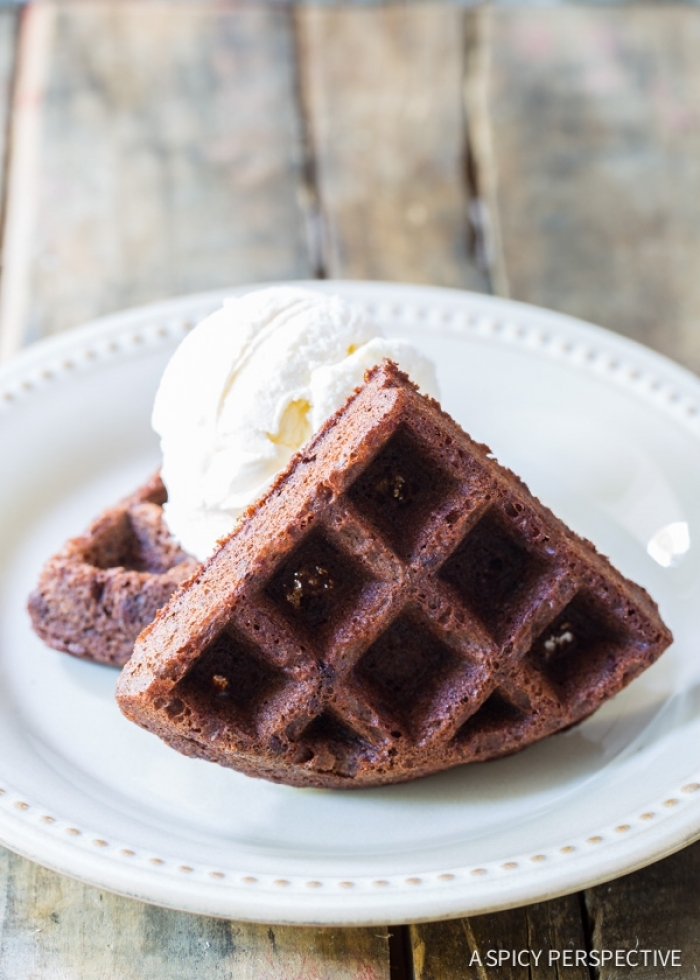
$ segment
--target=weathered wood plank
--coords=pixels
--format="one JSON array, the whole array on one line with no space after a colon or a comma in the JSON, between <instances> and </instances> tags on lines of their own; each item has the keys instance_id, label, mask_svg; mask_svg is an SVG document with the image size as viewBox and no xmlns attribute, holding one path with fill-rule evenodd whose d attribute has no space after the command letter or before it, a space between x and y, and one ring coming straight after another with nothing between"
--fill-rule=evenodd
<instances>
[{"instance_id":1,"label":"weathered wood plank","mask_svg":"<svg viewBox=\"0 0 700 980\"><path fill-rule=\"evenodd\" d=\"M192 980L222 980L233 977L240 980L389 980L388 936L383 929L323 929L259 926L174 912L115 896L64 878L0 849L0 980L114 980Z\"/></svg>"},{"instance_id":2,"label":"weathered wood plank","mask_svg":"<svg viewBox=\"0 0 700 980\"><path fill-rule=\"evenodd\" d=\"M501 980L558 980L562 976L568 980L589 980L589 969L582 964L575 965L575 950L585 953L586 945L578 896L564 898L508 911L446 922L424 924L411 927L415 980L485 980L492 977ZM565 950L572 951L572 965L564 967L557 955Z\"/></svg>"},{"instance_id":3,"label":"weathered wood plank","mask_svg":"<svg viewBox=\"0 0 700 980\"><path fill-rule=\"evenodd\" d=\"M5 181L8 149L7 144L7 135L11 104L11 100L16 60L15 56L19 14L16 9L6 8L0 8L0 245L2 241L2 232L1 228L6 207Z\"/></svg>"},{"instance_id":4,"label":"weathered wood plank","mask_svg":"<svg viewBox=\"0 0 700 980\"><path fill-rule=\"evenodd\" d=\"M297 12L302 72L302 87L315 166L315 179L325 230L323 249L325 271L329 276L414 281L482 289L487 285L471 254L465 130L461 92L464 63L463 23L471 14L443 4L393 5L383 8L346 7L338 9L302 6Z\"/></svg>"},{"instance_id":5,"label":"weathered wood plank","mask_svg":"<svg viewBox=\"0 0 700 980\"><path fill-rule=\"evenodd\" d=\"M671 975L681 980L695 980L700 972L700 842L643 870L587 891L585 897L592 925L592 947L599 950L630 952L630 961L621 964L607 963L601 968L599 980L623 980L633 977L637 980L655 980L662 976ZM673 949L677 951L675 966L668 958ZM660 954L667 959L665 970Z\"/></svg>"},{"instance_id":6,"label":"weathered wood plank","mask_svg":"<svg viewBox=\"0 0 700 980\"><path fill-rule=\"evenodd\" d=\"M15 65L15 53L18 19L19 15L17 9L5 8L0 8L0 161L4 169L7 151L6 138L10 107L10 102Z\"/></svg>"},{"instance_id":7,"label":"weathered wood plank","mask_svg":"<svg viewBox=\"0 0 700 980\"><path fill-rule=\"evenodd\" d=\"M487 191L495 229L495 282L514 297L575 314L632 336L700 370L700 275L700 21L695 11L680 5L632 6L615 9L584 8L481 10L480 56L470 59L474 69L466 90L482 184Z\"/></svg>"},{"instance_id":8,"label":"weathered wood plank","mask_svg":"<svg viewBox=\"0 0 700 980\"><path fill-rule=\"evenodd\" d=\"M93 5L67 0L30 5L24 20L19 85L15 109L0 326L5 351L108 311L175 294L251 280L308 276L309 270L303 218L298 201L301 146L300 122L294 87L294 38L289 10L274 5L233 7L210 2L183 2L176 5L115 0Z\"/></svg>"}]
</instances>

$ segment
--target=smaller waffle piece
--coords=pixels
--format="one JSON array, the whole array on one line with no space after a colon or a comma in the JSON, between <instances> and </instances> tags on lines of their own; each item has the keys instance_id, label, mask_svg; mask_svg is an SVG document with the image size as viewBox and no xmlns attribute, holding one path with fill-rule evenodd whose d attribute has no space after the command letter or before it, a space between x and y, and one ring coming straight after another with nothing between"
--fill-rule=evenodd
<instances>
[{"instance_id":1,"label":"smaller waffle piece","mask_svg":"<svg viewBox=\"0 0 700 980\"><path fill-rule=\"evenodd\" d=\"M122 667L131 655L136 637L169 599L175 588L195 572L200 565L177 546L164 523L162 507L166 499L166 491L159 476L155 475L139 489L96 519L84 534L70 540L42 569L37 587L29 598L28 607L34 631L50 646L78 657Z\"/></svg>"},{"instance_id":2,"label":"smaller waffle piece","mask_svg":"<svg viewBox=\"0 0 700 980\"><path fill-rule=\"evenodd\" d=\"M462 763L506 755L582 720L654 661L672 640L652 600L531 496L521 480L499 465L392 364L385 361L307 446L191 582L179 591L138 639L133 656L119 680L116 694L123 713L180 751L273 780L299 786L352 787L404 781Z\"/></svg>"}]
</instances>

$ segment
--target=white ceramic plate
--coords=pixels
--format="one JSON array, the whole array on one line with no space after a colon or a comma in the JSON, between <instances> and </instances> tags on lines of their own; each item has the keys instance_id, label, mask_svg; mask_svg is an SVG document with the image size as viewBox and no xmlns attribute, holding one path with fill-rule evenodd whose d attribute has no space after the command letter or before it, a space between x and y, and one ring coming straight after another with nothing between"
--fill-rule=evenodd
<instances>
[{"instance_id":1,"label":"white ceramic plate","mask_svg":"<svg viewBox=\"0 0 700 980\"><path fill-rule=\"evenodd\" d=\"M505 760L462 768L408 785L353 792L302 790L268 784L177 754L122 718L113 700L116 672L48 650L30 631L24 603L44 560L101 509L137 485L158 464L157 444L149 426L149 410L162 366L189 324L219 304L222 293L190 297L106 319L28 350L0 372L0 792L0 838L7 846L49 867L110 890L185 910L266 922L356 924L440 918L524 904L606 880L659 858L700 836L700 658L697 654L700 570L700 384L694 376L642 347L578 321L514 303L452 291L382 284L312 283L361 303L387 332L409 336L436 359L446 407L475 438L489 443L499 459L522 475L535 493L653 594L677 639L657 664L585 724Z\"/></svg>"}]
</instances>

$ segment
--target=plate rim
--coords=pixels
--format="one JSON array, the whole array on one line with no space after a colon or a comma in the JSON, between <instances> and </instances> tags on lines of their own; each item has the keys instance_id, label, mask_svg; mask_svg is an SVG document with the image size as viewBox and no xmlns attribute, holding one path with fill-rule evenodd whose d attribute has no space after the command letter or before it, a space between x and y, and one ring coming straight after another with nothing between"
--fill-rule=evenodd
<instances>
[{"instance_id":1,"label":"plate rim","mask_svg":"<svg viewBox=\"0 0 700 980\"><path fill-rule=\"evenodd\" d=\"M197 880L198 888L193 901L191 878L155 864L142 868L114 861L115 847L92 851L54 834L56 820L42 826L36 809L8 787L0 787L0 842L31 860L86 883L161 906L229 918L300 925L366 925L451 918L528 904L591 886L645 866L700 838L700 807L691 805L689 795L700 789L700 772L693 771L686 782L655 807L665 817L628 838L623 862L605 837L594 832L587 842L598 851L593 862L578 854L564 865L544 862L511 878L500 898L498 877L478 868L458 869L422 876L429 882L409 877L373 892L352 886L331 896L328 889L309 881L256 890L243 878L234 889L226 879ZM341 294L370 304L402 307L409 323L416 315L425 328L462 335L490 337L506 344L525 344L542 354L574 363L632 391L700 438L700 382L691 372L640 343L574 317L506 299L434 286L338 280L279 283ZM83 326L37 342L0 367L0 407L10 410L34 393L79 370L89 371L103 360L124 356L129 358L183 336L190 325L218 305L223 298L274 284L252 283L226 289L190 294L101 317ZM663 811L671 798L677 802Z\"/></svg>"}]
</instances>

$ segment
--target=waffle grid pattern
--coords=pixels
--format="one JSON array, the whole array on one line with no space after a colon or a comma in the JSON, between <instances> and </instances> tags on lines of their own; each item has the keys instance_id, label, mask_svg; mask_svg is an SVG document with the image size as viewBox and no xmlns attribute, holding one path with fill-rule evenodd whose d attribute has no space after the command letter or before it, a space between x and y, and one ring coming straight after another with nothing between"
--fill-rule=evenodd
<instances>
[{"instance_id":1,"label":"waffle grid pattern","mask_svg":"<svg viewBox=\"0 0 700 980\"><path fill-rule=\"evenodd\" d=\"M600 587L600 574L571 557L570 549L532 507L489 476L494 493L469 497L469 479L483 485L484 472L473 459L459 466L436 457L418 433L402 420L380 451L350 486L318 515L311 529L281 562L263 587L234 606L229 625L208 645L175 690L174 714L195 712L209 729L222 723L246 743L270 746L294 765L351 778L363 757L370 757L379 774L396 766L418 766L438 747L450 764L505 754L536 738L583 718L600 703L593 690L602 674L619 668L638 673L634 610L625 626L590 587Z\"/></svg>"}]
</instances>

